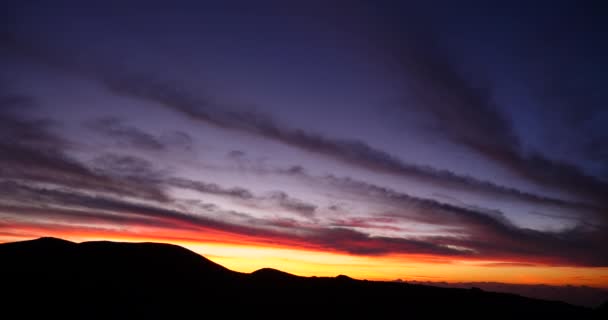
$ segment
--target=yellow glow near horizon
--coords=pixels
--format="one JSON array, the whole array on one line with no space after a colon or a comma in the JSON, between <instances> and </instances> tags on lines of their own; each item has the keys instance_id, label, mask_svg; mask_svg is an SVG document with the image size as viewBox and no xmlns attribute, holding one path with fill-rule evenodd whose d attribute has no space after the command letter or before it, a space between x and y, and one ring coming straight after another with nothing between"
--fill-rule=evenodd
<instances>
[{"instance_id":1,"label":"yellow glow near horizon","mask_svg":"<svg viewBox=\"0 0 608 320\"><path fill-rule=\"evenodd\" d=\"M290 247L270 246L251 244L212 242L172 239L164 237L145 237L136 235L110 234L75 234L63 233L50 235L77 242L99 240L131 242L164 242L182 246L202 255L215 262L231 270L248 273L267 267L302 276L335 276L342 274L359 279L392 281L398 279L405 281L460 282L500 282L516 284L580 285L608 288L608 268L548 266L540 265L523 265L487 266L497 261L446 260L442 257L407 255L363 256ZM4 235L0 237L0 242L6 242L32 239L32 237L24 237Z\"/></svg>"},{"instance_id":2,"label":"yellow glow near horizon","mask_svg":"<svg viewBox=\"0 0 608 320\"><path fill-rule=\"evenodd\" d=\"M264 267L268 267L303 276L335 276L342 274L359 279L390 281L400 279L407 281L484 282L501 282L517 284L583 285L608 288L608 268L541 266L485 266L486 262L452 261L448 263L428 262L418 262L416 257L400 256L356 256L332 253L314 252L301 250L252 247L231 247L198 245L194 246L185 246L232 270L248 273Z\"/></svg>"}]
</instances>

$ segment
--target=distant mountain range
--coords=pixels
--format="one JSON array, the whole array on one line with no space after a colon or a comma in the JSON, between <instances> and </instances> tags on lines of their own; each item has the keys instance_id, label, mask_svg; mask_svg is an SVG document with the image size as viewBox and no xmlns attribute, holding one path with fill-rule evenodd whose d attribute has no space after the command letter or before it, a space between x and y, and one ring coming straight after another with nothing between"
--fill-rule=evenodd
<instances>
[{"instance_id":1,"label":"distant mountain range","mask_svg":"<svg viewBox=\"0 0 608 320\"><path fill-rule=\"evenodd\" d=\"M518 317L564 317L572 319L599 318L608 319L606 304L595 309L571 305L563 302L539 300L506 293L487 292L480 289L444 288L417 284L356 280L345 276L329 277L301 277L280 271L266 268L248 274L231 271L193 252L175 245L151 243L84 242L79 244L55 238L41 238L37 240L0 244L0 318L9 319L42 317L52 319L81 318L177 319L220 318L239 316L286 319L308 317L402 318L443 315L453 317L513 318Z\"/></svg>"},{"instance_id":2,"label":"distant mountain range","mask_svg":"<svg viewBox=\"0 0 608 320\"><path fill-rule=\"evenodd\" d=\"M412 280L407 283L441 287L458 288L466 288L477 287L486 291L511 293L533 298L548 300L563 301L572 304L594 308L600 306L603 302L608 301L608 289L585 286L561 285L527 284L515 284L495 282L447 282L425 281L418 281Z\"/></svg>"}]
</instances>

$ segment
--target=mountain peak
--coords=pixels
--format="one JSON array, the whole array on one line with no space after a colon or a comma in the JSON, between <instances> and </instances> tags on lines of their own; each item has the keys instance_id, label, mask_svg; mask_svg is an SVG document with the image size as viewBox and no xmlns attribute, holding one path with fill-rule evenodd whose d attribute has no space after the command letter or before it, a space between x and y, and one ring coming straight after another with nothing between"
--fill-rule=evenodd
<instances>
[{"instance_id":1,"label":"mountain peak","mask_svg":"<svg viewBox=\"0 0 608 320\"><path fill-rule=\"evenodd\" d=\"M272 268L262 268L251 273L253 276L262 278L267 279L278 279L293 278L297 278L298 276Z\"/></svg>"},{"instance_id":2,"label":"mountain peak","mask_svg":"<svg viewBox=\"0 0 608 320\"><path fill-rule=\"evenodd\" d=\"M336 277L337 280L346 281L354 280L351 277L341 274Z\"/></svg>"},{"instance_id":3,"label":"mountain peak","mask_svg":"<svg viewBox=\"0 0 608 320\"><path fill-rule=\"evenodd\" d=\"M64 239L53 237L40 237L40 238L32 240L28 240L31 242L51 243L55 243L60 244L58 243L67 244L73 244L75 243Z\"/></svg>"},{"instance_id":4,"label":"mountain peak","mask_svg":"<svg viewBox=\"0 0 608 320\"><path fill-rule=\"evenodd\" d=\"M4 246L17 247L26 247L47 248L65 248L70 247L76 245L76 243L66 240L58 238L50 237L40 237L40 238L9 243L5 243Z\"/></svg>"}]
</instances>

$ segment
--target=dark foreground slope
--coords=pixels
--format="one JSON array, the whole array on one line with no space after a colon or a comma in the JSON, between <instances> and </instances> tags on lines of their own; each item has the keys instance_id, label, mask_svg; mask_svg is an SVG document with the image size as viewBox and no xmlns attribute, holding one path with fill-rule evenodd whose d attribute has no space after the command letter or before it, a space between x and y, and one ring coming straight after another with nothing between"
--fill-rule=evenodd
<instances>
[{"instance_id":1,"label":"dark foreground slope","mask_svg":"<svg viewBox=\"0 0 608 320\"><path fill-rule=\"evenodd\" d=\"M279 318L306 317L325 318L331 316L349 317L356 316L410 318L417 315L480 316L496 318L531 317L565 317L576 319L600 317L596 311L563 303L531 299L509 294L494 293L477 290L440 288L399 283L361 281L342 276L334 278L299 277L272 269L263 269L248 275L231 271L181 247L164 244L140 243L87 242L79 244L52 238L43 238L37 240L4 244L0 244L0 318L14 314L11 318L31 318L38 315L47 318L147 318L173 319L178 318L223 318L233 315L245 315L249 317Z\"/></svg>"}]
</instances>

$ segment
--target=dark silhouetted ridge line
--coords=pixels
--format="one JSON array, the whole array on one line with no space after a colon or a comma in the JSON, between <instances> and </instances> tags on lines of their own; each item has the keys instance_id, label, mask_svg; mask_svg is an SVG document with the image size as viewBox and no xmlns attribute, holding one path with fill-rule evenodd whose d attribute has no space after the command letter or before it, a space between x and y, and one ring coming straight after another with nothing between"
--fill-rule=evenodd
<instances>
[{"instance_id":1,"label":"dark silhouetted ridge line","mask_svg":"<svg viewBox=\"0 0 608 320\"><path fill-rule=\"evenodd\" d=\"M40 316L56 319L75 318L136 318L157 319L202 317L209 312L221 312L222 316L241 315L270 318L283 318L291 316L373 316L378 319L395 316L434 315L504 317L556 316L580 319L598 317L605 313L606 305L595 310L554 301L546 301L508 294L469 289L443 288L405 283L358 280L342 275L335 277L300 277L274 269L266 268L247 274L232 271L182 247L167 244L151 243L85 242L79 244L55 238L41 238L37 240L0 244L0 273L3 277L0 303L3 315L17 312L25 318Z\"/></svg>"}]
</instances>

